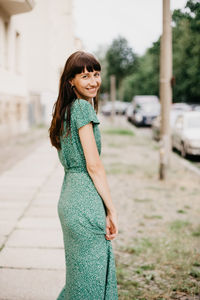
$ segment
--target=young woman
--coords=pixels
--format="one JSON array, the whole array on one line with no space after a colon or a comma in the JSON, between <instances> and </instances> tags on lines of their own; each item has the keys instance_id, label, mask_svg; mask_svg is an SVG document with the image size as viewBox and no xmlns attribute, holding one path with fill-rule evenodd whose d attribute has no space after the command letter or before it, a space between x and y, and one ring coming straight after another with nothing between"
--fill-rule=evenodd
<instances>
[{"instance_id":1,"label":"young woman","mask_svg":"<svg viewBox=\"0 0 200 300\"><path fill-rule=\"evenodd\" d=\"M57 299L74 300L117 300L118 296L115 263L114 255L111 242L118 233L117 218L117 213L112 201L106 177L105 170L100 158L101 150L101 135L98 127L99 121L96 114L98 110L98 103L97 94L101 84L100 65L93 55L81 51L77 51L70 56L65 65L60 81L59 95L54 107L53 118L49 129L51 144L57 148L60 161L64 168L65 173L58 205L58 212L62 228L65 250L66 272L66 279L64 287Z\"/></svg>"}]
</instances>

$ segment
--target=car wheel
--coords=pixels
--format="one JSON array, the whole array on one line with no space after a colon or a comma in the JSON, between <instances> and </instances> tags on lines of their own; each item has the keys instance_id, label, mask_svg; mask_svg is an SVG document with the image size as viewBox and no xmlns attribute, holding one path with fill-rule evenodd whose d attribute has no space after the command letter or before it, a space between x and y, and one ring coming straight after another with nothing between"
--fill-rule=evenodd
<instances>
[{"instance_id":1,"label":"car wheel","mask_svg":"<svg viewBox=\"0 0 200 300\"><path fill-rule=\"evenodd\" d=\"M171 141L171 145L172 151L175 151L176 150L176 146L175 148L173 137L172 137Z\"/></svg>"},{"instance_id":2,"label":"car wheel","mask_svg":"<svg viewBox=\"0 0 200 300\"><path fill-rule=\"evenodd\" d=\"M186 158L187 154L184 144L185 143L181 143L181 156L184 158Z\"/></svg>"}]
</instances>

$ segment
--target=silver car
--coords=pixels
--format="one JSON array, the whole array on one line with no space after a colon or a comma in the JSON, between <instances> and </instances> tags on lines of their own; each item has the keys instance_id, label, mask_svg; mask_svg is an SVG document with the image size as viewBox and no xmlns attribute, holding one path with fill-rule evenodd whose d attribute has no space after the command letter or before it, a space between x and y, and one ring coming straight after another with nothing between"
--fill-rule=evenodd
<instances>
[{"instance_id":1,"label":"silver car","mask_svg":"<svg viewBox=\"0 0 200 300\"><path fill-rule=\"evenodd\" d=\"M189 154L194 155L200 155L200 112L196 111L189 111L191 112L187 112L183 113L177 117L172 133L172 147L180 151L182 156L185 157Z\"/></svg>"},{"instance_id":2,"label":"silver car","mask_svg":"<svg viewBox=\"0 0 200 300\"><path fill-rule=\"evenodd\" d=\"M161 137L160 126L161 128L161 117L160 115L154 119L152 125L152 136L154 140L159 141ZM183 113L183 112L177 109L173 109L173 107L170 112L170 127L172 132L175 125L175 122L178 116Z\"/></svg>"}]
</instances>

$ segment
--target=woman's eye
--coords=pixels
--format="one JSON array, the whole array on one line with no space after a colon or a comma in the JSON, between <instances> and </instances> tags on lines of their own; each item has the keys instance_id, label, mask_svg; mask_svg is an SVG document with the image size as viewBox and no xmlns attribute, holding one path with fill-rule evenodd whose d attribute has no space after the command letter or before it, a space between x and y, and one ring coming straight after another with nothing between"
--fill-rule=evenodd
<instances>
[{"instance_id":1,"label":"woman's eye","mask_svg":"<svg viewBox=\"0 0 200 300\"><path fill-rule=\"evenodd\" d=\"M100 73L95 73L96 78L97 77L100 76Z\"/></svg>"},{"instance_id":2,"label":"woman's eye","mask_svg":"<svg viewBox=\"0 0 200 300\"><path fill-rule=\"evenodd\" d=\"M87 78L87 75L83 75L82 78Z\"/></svg>"}]
</instances>

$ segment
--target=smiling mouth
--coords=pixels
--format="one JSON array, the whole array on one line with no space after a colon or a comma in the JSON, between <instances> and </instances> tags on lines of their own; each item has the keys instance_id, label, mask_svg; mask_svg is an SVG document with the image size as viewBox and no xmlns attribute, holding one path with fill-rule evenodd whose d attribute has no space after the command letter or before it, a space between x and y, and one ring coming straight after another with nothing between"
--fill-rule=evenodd
<instances>
[{"instance_id":1,"label":"smiling mouth","mask_svg":"<svg viewBox=\"0 0 200 300\"><path fill-rule=\"evenodd\" d=\"M88 91L94 91L98 88L87 88Z\"/></svg>"}]
</instances>

